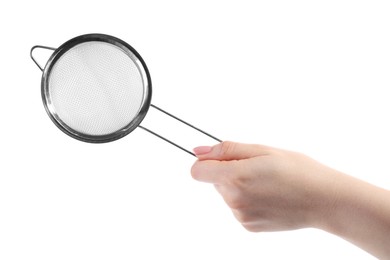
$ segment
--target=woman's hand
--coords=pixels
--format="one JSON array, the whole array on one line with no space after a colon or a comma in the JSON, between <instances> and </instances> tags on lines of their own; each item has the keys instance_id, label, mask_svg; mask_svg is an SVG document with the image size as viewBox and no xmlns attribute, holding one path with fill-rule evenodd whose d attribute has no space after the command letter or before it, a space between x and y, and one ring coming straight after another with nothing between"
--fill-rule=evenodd
<instances>
[{"instance_id":1,"label":"woman's hand","mask_svg":"<svg viewBox=\"0 0 390 260\"><path fill-rule=\"evenodd\" d=\"M390 259L390 192L334 170L302 154L259 145L242 144L230 142L224 142L212 147L198 147L193 150L198 158L191 170L192 177L199 181L213 183L237 219L246 229L253 232L287 230L309 227L320 228L344 238L378 257L385 259Z\"/></svg>"},{"instance_id":2,"label":"woman's hand","mask_svg":"<svg viewBox=\"0 0 390 260\"><path fill-rule=\"evenodd\" d=\"M301 154L259 145L240 144L231 142L224 142L213 147L199 147L194 150L199 159L192 167L192 175L194 179L215 184L217 191L221 194L239 222L250 231L273 231L294 229L315 226L328 214L337 198L337 193L333 188L335 179L331 175L335 175L333 170Z\"/></svg>"}]
</instances>

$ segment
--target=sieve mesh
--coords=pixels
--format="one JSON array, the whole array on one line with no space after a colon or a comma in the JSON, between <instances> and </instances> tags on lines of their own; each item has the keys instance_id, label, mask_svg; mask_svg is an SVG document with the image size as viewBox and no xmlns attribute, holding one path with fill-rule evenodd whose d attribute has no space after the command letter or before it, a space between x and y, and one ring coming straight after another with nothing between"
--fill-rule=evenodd
<instances>
[{"instance_id":1,"label":"sieve mesh","mask_svg":"<svg viewBox=\"0 0 390 260\"><path fill-rule=\"evenodd\" d=\"M63 54L54 64L48 79L48 93L52 108L57 115L67 126L80 133L97 136L115 133L130 123L138 115L144 96L144 86L142 76L133 58L123 51L120 47L106 42L90 41L76 45Z\"/></svg>"}]
</instances>

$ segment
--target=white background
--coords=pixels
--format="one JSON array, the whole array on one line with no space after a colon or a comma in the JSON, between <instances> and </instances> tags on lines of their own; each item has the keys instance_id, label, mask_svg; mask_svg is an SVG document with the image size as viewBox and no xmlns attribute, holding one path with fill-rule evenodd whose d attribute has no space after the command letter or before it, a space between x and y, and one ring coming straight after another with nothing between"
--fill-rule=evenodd
<instances>
[{"instance_id":1,"label":"white background","mask_svg":"<svg viewBox=\"0 0 390 260\"><path fill-rule=\"evenodd\" d=\"M40 90L41 73L29 57L30 48L37 44L55 47L78 35L97 32L113 35L126 41L142 55L149 68L153 83L153 103L226 140L264 144L303 152L330 166L385 188L390 188L389 138L390 7L387 1L143 1L2 1L0 8L1 39L0 44L1 87L0 102L1 123L0 192L0 259L298 259L372 259L369 255L341 239L321 231L312 229L272 233L248 233L236 221L212 186L192 180L190 173L193 157L139 129L122 139L108 144L88 144L74 140L58 130L48 117L42 105ZM158 117L154 120L147 116L145 123L151 125L156 132L165 132L188 148L209 143L197 140L198 133L187 134L182 126L167 127L169 119Z\"/></svg>"}]
</instances>

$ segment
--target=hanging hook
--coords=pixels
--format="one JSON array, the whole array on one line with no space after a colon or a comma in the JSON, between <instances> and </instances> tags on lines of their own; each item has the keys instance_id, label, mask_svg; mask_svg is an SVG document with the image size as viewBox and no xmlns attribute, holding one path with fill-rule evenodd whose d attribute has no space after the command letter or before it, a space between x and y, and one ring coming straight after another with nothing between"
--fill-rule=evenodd
<instances>
[{"instance_id":1,"label":"hanging hook","mask_svg":"<svg viewBox=\"0 0 390 260\"><path fill-rule=\"evenodd\" d=\"M37 48L52 50L54 50L52 51L56 50L56 48L44 46L38 45L32 47L30 52L30 56L34 62L42 72L43 70L43 69L36 60L33 56L33 51Z\"/></svg>"}]
</instances>

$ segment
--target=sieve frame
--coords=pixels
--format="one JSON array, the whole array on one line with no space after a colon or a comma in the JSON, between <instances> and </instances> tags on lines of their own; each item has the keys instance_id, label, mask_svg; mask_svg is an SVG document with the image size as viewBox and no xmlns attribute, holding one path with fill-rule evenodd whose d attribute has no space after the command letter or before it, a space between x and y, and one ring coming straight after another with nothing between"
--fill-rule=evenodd
<instances>
[{"instance_id":1,"label":"sieve frame","mask_svg":"<svg viewBox=\"0 0 390 260\"><path fill-rule=\"evenodd\" d=\"M58 128L68 135L78 140L91 143L104 143L114 141L125 136L138 127L146 115L151 104L152 92L152 84L150 74L145 62L137 51L127 43L120 39L106 34L86 34L71 39L63 44L55 50L47 62L43 70L41 85L41 95L45 109L50 118ZM88 42L103 42L111 44L121 49L134 63L140 72L144 87L141 105L135 117L128 124L112 133L103 135L92 135L80 132L67 125L58 115L52 102L49 91L50 87L49 81L52 70L57 61L69 50L79 44L85 43Z\"/></svg>"}]
</instances>

